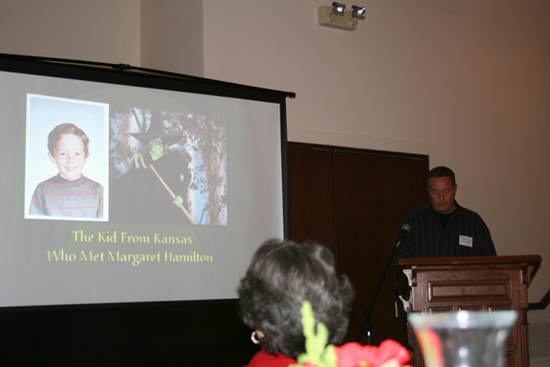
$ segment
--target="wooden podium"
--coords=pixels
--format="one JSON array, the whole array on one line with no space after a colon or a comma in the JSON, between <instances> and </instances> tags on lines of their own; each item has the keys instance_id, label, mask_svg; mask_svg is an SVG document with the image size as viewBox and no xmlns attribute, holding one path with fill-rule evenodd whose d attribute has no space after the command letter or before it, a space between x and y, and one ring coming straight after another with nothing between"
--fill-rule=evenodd
<instances>
[{"instance_id":1,"label":"wooden podium","mask_svg":"<svg viewBox=\"0 0 550 367\"><path fill-rule=\"evenodd\" d=\"M506 367L529 367L527 321L526 312L528 308L528 296L527 289L539 267L542 258L537 255L527 255L525 256L453 257L441 258L404 258L399 260L399 266L408 278L408 282L411 289L411 312L447 312L463 310L477 310L481 311L500 310L516 310L518 314L518 319L512 331L506 354ZM413 361L415 367L423 367L424 363L420 350L415 338L411 338L414 354Z\"/></svg>"}]
</instances>

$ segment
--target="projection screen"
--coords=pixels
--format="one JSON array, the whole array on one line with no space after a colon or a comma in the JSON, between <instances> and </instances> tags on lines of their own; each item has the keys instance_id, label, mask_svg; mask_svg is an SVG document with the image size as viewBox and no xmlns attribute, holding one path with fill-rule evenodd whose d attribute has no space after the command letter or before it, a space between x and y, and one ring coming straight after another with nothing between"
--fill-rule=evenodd
<instances>
[{"instance_id":1,"label":"projection screen","mask_svg":"<svg viewBox=\"0 0 550 367\"><path fill-rule=\"evenodd\" d=\"M99 64L90 67L76 62L0 55L0 307L228 299L236 298L235 289L257 247L266 239L286 236L286 122L285 101L289 93L119 66Z\"/></svg>"}]
</instances>

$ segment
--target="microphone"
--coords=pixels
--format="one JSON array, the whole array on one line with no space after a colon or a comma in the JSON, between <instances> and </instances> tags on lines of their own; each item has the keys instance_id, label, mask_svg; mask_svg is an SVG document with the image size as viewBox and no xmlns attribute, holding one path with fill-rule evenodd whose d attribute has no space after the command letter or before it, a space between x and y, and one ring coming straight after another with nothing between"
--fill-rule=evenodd
<instances>
[{"instance_id":1,"label":"microphone","mask_svg":"<svg viewBox=\"0 0 550 367\"><path fill-rule=\"evenodd\" d=\"M396 248L398 248L403 240L404 240L409 233L411 228L409 224L404 224L399 231L397 237L396 244Z\"/></svg>"}]
</instances>

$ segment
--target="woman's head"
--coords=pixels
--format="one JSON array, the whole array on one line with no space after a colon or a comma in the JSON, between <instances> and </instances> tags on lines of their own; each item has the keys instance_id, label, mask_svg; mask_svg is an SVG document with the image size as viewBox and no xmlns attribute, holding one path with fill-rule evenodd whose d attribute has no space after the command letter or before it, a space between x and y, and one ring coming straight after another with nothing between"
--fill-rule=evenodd
<instances>
[{"instance_id":1,"label":"woman's head","mask_svg":"<svg viewBox=\"0 0 550 367\"><path fill-rule=\"evenodd\" d=\"M349 311L353 293L349 280L345 276L339 277L335 273L333 256L327 248L314 243L297 244L290 241L271 240L264 243L253 256L250 266L238 289L242 317L247 326L262 333L261 344L270 353L278 352L284 355L295 358L305 351L300 311L303 301L307 300L312 304L316 321L324 323L329 331L329 342L335 344L342 342L347 331Z\"/></svg>"}]
</instances>

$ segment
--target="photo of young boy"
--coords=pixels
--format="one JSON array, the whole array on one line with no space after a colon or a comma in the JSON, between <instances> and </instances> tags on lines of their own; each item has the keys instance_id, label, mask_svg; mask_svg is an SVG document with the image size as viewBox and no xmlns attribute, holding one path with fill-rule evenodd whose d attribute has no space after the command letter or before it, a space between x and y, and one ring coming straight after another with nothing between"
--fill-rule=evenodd
<instances>
[{"instance_id":1,"label":"photo of young boy","mask_svg":"<svg viewBox=\"0 0 550 367\"><path fill-rule=\"evenodd\" d=\"M48 136L48 155L51 161L57 166L59 173L55 176L41 183L36 188L31 202L29 215L38 215L97 218L103 218L103 209L104 191L102 185L84 176L82 171L89 156L88 146L89 140L86 134L73 123L63 123L55 127Z\"/></svg>"},{"instance_id":2,"label":"photo of young boy","mask_svg":"<svg viewBox=\"0 0 550 367\"><path fill-rule=\"evenodd\" d=\"M36 95L27 95L27 126L25 196L25 219L48 219L102 221L108 221L108 105L99 103Z\"/></svg>"}]
</instances>

